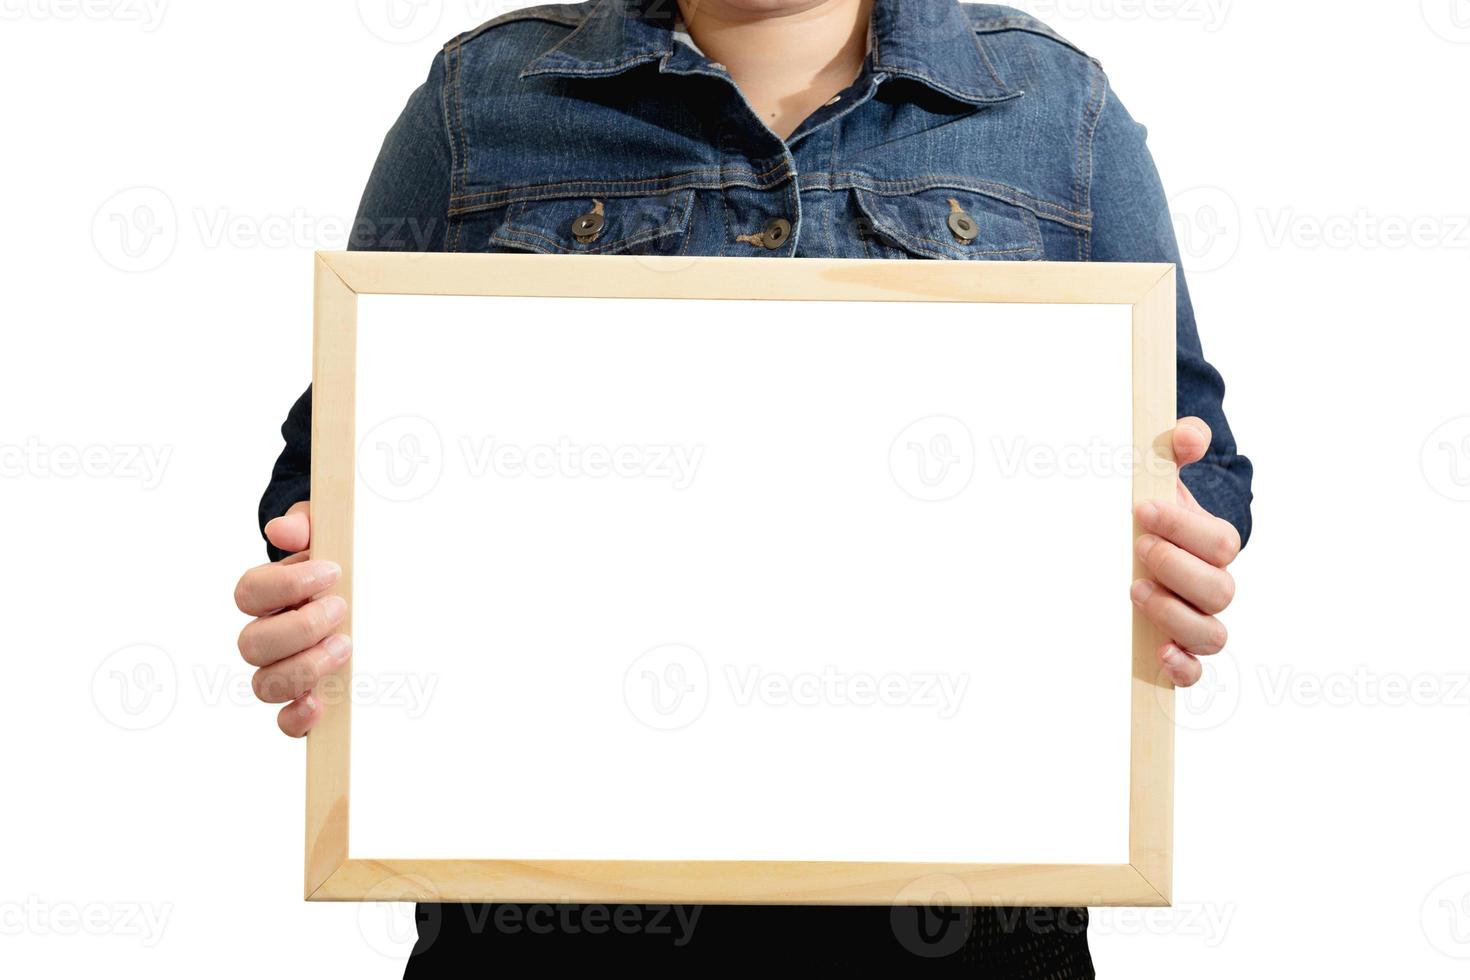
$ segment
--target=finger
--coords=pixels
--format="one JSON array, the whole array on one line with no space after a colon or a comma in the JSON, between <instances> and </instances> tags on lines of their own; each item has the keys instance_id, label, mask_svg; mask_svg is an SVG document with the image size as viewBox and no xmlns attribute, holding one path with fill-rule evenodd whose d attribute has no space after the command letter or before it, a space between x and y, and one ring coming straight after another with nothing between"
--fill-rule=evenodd
<instances>
[{"instance_id":1,"label":"finger","mask_svg":"<svg viewBox=\"0 0 1470 980\"><path fill-rule=\"evenodd\" d=\"M1145 534L1138 539L1136 549L1140 559L1157 582L1208 615L1217 615L1227 609L1235 596L1235 581L1229 572L1213 565L1153 534Z\"/></svg>"},{"instance_id":2,"label":"finger","mask_svg":"<svg viewBox=\"0 0 1470 980\"><path fill-rule=\"evenodd\" d=\"M277 722L282 732L293 738L301 738L319 721L322 711L322 704L310 691L284 706L278 714Z\"/></svg>"},{"instance_id":3,"label":"finger","mask_svg":"<svg viewBox=\"0 0 1470 980\"><path fill-rule=\"evenodd\" d=\"M1224 649L1228 636L1225 626L1217 619L1203 614L1165 588L1147 579L1141 579L1133 583L1131 598L1148 618L1179 646L1197 655L1209 655Z\"/></svg>"},{"instance_id":4,"label":"finger","mask_svg":"<svg viewBox=\"0 0 1470 980\"><path fill-rule=\"evenodd\" d=\"M351 653L351 640L343 634L335 634L319 644L257 671L251 681L256 698L267 703L282 703L294 701L313 689L321 680L346 662Z\"/></svg>"},{"instance_id":5,"label":"finger","mask_svg":"<svg viewBox=\"0 0 1470 980\"><path fill-rule=\"evenodd\" d=\"M1205 455L1212 441L1212 432L1208 424L1196 417L1188 417L1178 421L1173 433L1173 447L1177 464L1182 467L1198 461Z\"/></svg>"},{"instance_id":6,"label":"finger","mask_svg":"<svg viewBox=\"0 0 1470 980\"><path fill-rule=\"evenodd\" d=\"M235 592L235 602L240 611L252 616L262 616L297 605L330 588L340 579L341 567L333 562L318 560L293 561L287 559L282 562L261 565L246 572L237 585Z\"/></svg>"},{"instance_id":7,"label":"finger","mask_svg":"<svg viewBox=\"0 0 1470 980\"><path fill-rule=\"evenodd\" d=\"M310 544L310 521L309 502L303 501L292 505L285 514L267 522L263 532L270 543L283 551L294 553L306 550Z\"/></svg>"},{"instance_id":8,"label":"finger","mask_svg":"<svg viewBox=\"0 0 1470 980\"><path fill-rule=\"evenodd\" d=\"M1179 648L1176 644L1167 643L1159 649L1160 663L1165 673L1175 687L1186 688L1192 686L1202 678L1203 668L1197 657Z\"/></svg>"},{"instance_id":9,"label":"finger","mask_svg":"<svg viewBox=\"0 0 1470 980\"><path fill-rule=\"evenodd\" d=\"M1228 522L1204 512L1195 513L1179 505L1156 501L1144 501L1135 506L1135 516L1143 530L1157 535L1211 564L1221 568L1229 565L1240 552L1240 537L1235 528Z\"/></svg>"},{"instance_id":10,"label":"finger","mask_svg":"<svg viewBox=\"0 0 1470 980\"><path fill-rule=\"evenodd\" d=\"M240 633L238 645L242 658L252 666L265 667L312 647L337 629L345 618L346 602L339 596L329 595L308 603L298 608L252 621Z\"/></svg>"},{"instance_id":11,"label":"finger","mask_svg":"<svg viewBox=\"0 0 1470 980\"><path fill-rule=\"evenodd\" d=\"M1207 513L1197 500L1190 489L1182 479L1176 479L1177 501L1185 510L1194 513Z\"/></svg>"}]
</instances>

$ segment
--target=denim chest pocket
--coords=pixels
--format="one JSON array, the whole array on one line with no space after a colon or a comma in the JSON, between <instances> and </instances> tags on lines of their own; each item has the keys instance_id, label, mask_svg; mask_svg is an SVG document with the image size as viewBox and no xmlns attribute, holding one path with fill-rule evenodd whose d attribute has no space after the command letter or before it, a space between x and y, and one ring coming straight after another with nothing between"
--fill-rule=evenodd
<instances>
[{"instance_id":1,"label":"denim chest pocket","mask_svg":"<svg viewBox=\"0 0 1470 980\"><path fill-rule=\"evenodd\" d=\"M506 205L502 219L489 234L488 244L491 249L519 249L552 254L681 254L688 246L688 236L695 191L687 190L643 197L588 196L524 200Z\"/></svg>"},{"instance_id":2,"label":"denim chest pocket","mask_svg":"<svg viewBox=\"0 0 1470 980\"><path fill-rule=\"evenodd\" d=\"M936 188L908 194L881 194L861 188L854 191L858 213L858 233L872 257L895 258L918 257L939 259L980 260L1039 260L1045 256L1038 219L1031 211L987 195L947 188Z\"/></svg>"}]
</instances>

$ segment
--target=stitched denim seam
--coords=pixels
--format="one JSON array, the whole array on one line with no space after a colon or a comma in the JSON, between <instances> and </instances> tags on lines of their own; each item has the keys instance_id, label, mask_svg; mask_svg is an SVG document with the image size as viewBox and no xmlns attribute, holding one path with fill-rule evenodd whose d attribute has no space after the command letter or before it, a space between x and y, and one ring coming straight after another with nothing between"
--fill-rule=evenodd
<instances>
[{"instance_id":1,"label":"stitched denim seam","mask_svg":"<svg viewBox=\"0 0 1470 980\"><path fill-rule=\"evenodd\" d=\"M456 43L446 47L446 59L450 62L451 70L446 73L445 85L453 92L454 121L451 127L451 167L449 213L454 218L453 196L456 189L462 189L468 172L464 149L465 129L463 122L463 107L460 82L460 67L462 59L462 45ZM454 223L452 239L448 251L455 252L459 250L459 238L462 222ZM447 118L449 111L449 104L446 100L445 112Z\"/></svg>"},{"instance_id":2,"label":"stitched denim seam","mask_svg":"<svg viewBox=\"0 0 1470 980\"><path fill-rule=\"evenodd\" d=\"M987 95L955 88L940 81L926 73L915 70L885 64L881 69L891 76L904 77L919 81L944 94L963 102L986 105L1010 101L1017 97L1018 93L1003 89L1002 95Z\"/></svg>"},{"instance_id":3,"label":"stitched denim seam","mask_svg":"<svg viewBox=\"0 0 1470 980\"><path fill-rule=\"evenodd\" d=\"M781 170L787 164L783 161L775 167L761 173L748 170L734 170L726 171L723 167L707 168L658 177L606 182L590 179L531 185L497 191L490 191L459 195L456 199L461 201L484 197L491 197L523 191L544 191L588 184L635 188L642 185L652 184L689 177L698 177L713 172L719 173L748 174L757 179L764 178Z\"/></svg>"},{"instance_id":4,"label":"stitched denim seam","mask_svg":"<svg viewBox=\"0 0 1470 980\"><path fill-rule=\"evenodd\" d=\"M656 53L642 53L613 64L592 65L584 68L576 68L549 66L535 69L524 69L518 77L524 79L550 74L579 77L600 77L618 74L636 65L652 61L660 56Z\"/></svg>"},{"instance_id":5,"label":"stitched denim seam","mask_svg":"<svg viewBox=\"0 0 1470 980\"><path fill-rule=\"evenodd\" d=\"M977 23L972 25L977 34L983 33L990 34L1017 31L1032 34L1058 43L1085 57L1091 57L1074 43L1042 24L1030 18L1004 18L996 20Z\"/></svg>"},{"instance_id":6,"label":"stitched denim seam","mask_svg":"<svg viewBox=\"0 0 1470 980\"><path fill-rule=\"evenodd\" d=\"M919 234L906 233L891 226L879 215L865 206L859 198L859 204L875 230L899 248L909 248L919 253L942 258L958 258L993 255L1013 255L1028 254L1040 256L1044 254L1039 229L1035 222L1035 217L1024 211L1023 221L1028 237L1028 244L1022 247L974 250ZM936 248L929 249L918 243L928 243Z\"/></svg>"},{"instance_id":7,"label":"stitched denim seam","mask_svg":"<svg viewBox=\"0 0 1470 980\"><path fill-rule=\"evenodd\" d=\"M509 235L502 229L496 231L490 238L491 243L518 244L512 235L521 235L543 241L562 252L581 254L602 254L618 248L627 248L646 241L687 232L692 215L694 196L692 191L685 195L682 211L670 211L674 218L657 228L602 245L596 248L570 248L529 227L515 226L515 222L521 221L525 213L534 201L523 201L510 220ZM686 236L686 246L690 236Z\"/></svg>"},{"instance_id":8,"label":"stitched denim seam","mask_svg":"<svg viewBox=\"0 0 1470 980\"><path fill-rule=\"evenodd\" d=\"M836 232L839 219L838 203L835 199L828 202L827 208L826 237L829 255L839 254L836 247ZM835 120L827 126L827 135L831 149L829 164L831 168L835 169L837 162L838 131ZM799 178L796 187L799 196L801 192Z\"/></svg>"},{"instance_id":9,"label":"stitched denim seam","mask_svg":"<svg viewBox=\"0 0 1470 980\"><path fill-rule=\"evenodd\" d=\"M1100 70L1095 68L1088 72L1091 86L1088 105L1085 109L1078 144L1078 167L1076 175L1074 206L1080 211L1088 210L1090 195L1089 178L1092 147L1105 95L1105 79ZM1088 166L1083 166L1085 153Z\"/></svg>"},{"instance_id":10,"label":"stitched denim seam","mask_svg":"<svg viewBox=\"0 0 1470 980\"><path fill-rule=\"evenodd\" d=\"M1010 88L997 74L978 33L972 32L971 37L986 69L998 88L1003 91L1009 92Z\"/></svg>"},{"instance_id":11,"label":"stitched denim seam","mask_svg":"<svg viewBox=\"0 0 1470 980\"><path fill-rule=\"evenodd\" d=\"M1034 253L1040 253L1040 242L1035 242L1025 246L1000 249L989 249L973 250L923 235L886 232L889 236L901 244L906 241L924 242L934 246L948 255L962 256L971 255L996 255Z\"/></svg>"},{"instance_id":12,"label":"stitched denim seam","mask_svg":"<svg viewBox=\"0 0 1470 980\"><path fill-rule=\"evenodd\" d=\"M1035 255L1041 254L1036 246L1005 249L961 250L957 246L920 235L906 235L874 220L874 229L900 250L908 248L919 254L942 259L962 259L967 257L1030 254ZM927 248L920 243L927 243L935 248Z\"/></svg>"},{"instance_id":13,"label":"stitched denim seam","mask_svg":"<svg viewBox=\"0 0 1470 980\"><path fill-rule=\"evenodd\" d=\"M521 201L573 196L579 191L618 196L633 196L659 191L670 192L689 189L719 189L731 186L751 186L750 181L736 181L720 179L726 176L747 176L762 189L775 189L790 176L789 165L784 161L773 169L759 174L750 171L736 170L694 171L662 177L628 181L604 181L589 179L520 187L461 195L451 200L451 212L462 213L497 207Z\"/></svg>"},{"instance_id":14,"label":"stitched denim seam","mask_svg":"<svg viewBox=\"0 0 1470 980\"><path fill-rule=\"evenodd\" d=\"M932 175L918 178L884 179L853 171L840 171L828 174L807 172L797 179L800 192L857 190L888 197L947 188L973 193L1025 210L1037 217L1084 231L1091 230L1092 214L1075 212L1053 202L1041 200L1010 186L949 175ZM741 176L764 177L747 171L723 171L723 180L704 170L705 179L679 180L689 174L635 181L612 182L589 180L514 188L459 197L459 201L480 198L475 204L451 204L450 215L455 218L524 202L588 195L619 197L698 190L728 191L732 187L754 187L760 190L774 190L790 176L784 172L778 180L754 184L747 180L734 179ZM784 164L769 173L780 171Z\"/></svg>"},{"instance_id":15,"label":"stitched denim seam","mask_svg":"<svg viewBox=\"0 0 1470 980\"><path fill-rule=\"evenodd\" d=\"M608 0L597 0L576 27L549 49L534 58L520 74L523 79L532 73L528 65L550 58L565 44L580 33L592 20L602 6Z\"/></svg>"},{"instance_id":16,"label":"stitched denim seam","mask_svg":"<svg viewBox=\"0 0 1470 980\"><path fill-rule=\"evenodd\" d=\"M1038 199L1011 186L950 175L933 175L917 178L886 179L854 171L840 171L828 174L807 172L797 179L800 191L819 191L862 190L882 196L895 196L945 188L957 189L987 197L1031 212L1038 217L1084 231L1091 230L1092 214L1074 212L1056 203ZM710 179L713 175L706 171L633 181L612 182L589 180L514 188L463 196L457 200L482 199L473 204L451 204L450 215L456 217L527 201L590 194L612 197L624 197L652 193L673 193L686 190L727 190L733 187L754 187L760 190L773 190L789 177L789 172L781 174L778 180L755 183L737 178L747 174L753 178L764 178L749 171L731 170L722 172L723 179ZM686 180L679 179L704 174L704 179ZM767 173L780 172L784 164Z\"/></svg>"},{"instance_id":17,"label":"stitched denim seam","mask_svg":"<svg viewBox=\"0 0 1470 980\"><path fill-rule=\"evenodd\" d=\"M1090 199L1093 174L1093 162L1095 137L1106 96L1107 84L1101 69L1094 66L1088 75L1096 89L1096 100L1091 100L1084 114L1083 127L1079 137L1076 180L1075 184L1076 204L1080 209L1090 210ZM1086 251L1090 248L1090 240L1084 245L1083 239L1079 239L1079 259L1085 260Z\"/></svg>"},{"instance_id":18,"label":"stitched denim seam","mask_svg":"<svg viewBox=\"0 0 1470 980\"><path fill-rule=\"evenodd\" d=\"M491 19L460 35L449 43L462 44L474 40L491 29L510 23L524 21L540 21L571 28L579 27L584 19L574 16L567 18L545 11L538 11L534 7L522 10L511 11Z\"/></svg>"},{"instance_id":19,"label":"stitched denim seam","mask_svg":"<svg viewBox=\"0 0 1470 980\"><path fill-rule=\"evenodd\" d=\"M803 176L802 183L810 185L808 189L842 190L851 189L863 190L883 196L894 196L944 188L958 189L984 196L1031 211L1040 217L1077 227L1090 227L1091 213L1075 212L1055 203L1038 199L1015 188L992 182L977 182L961 177L945 175L931 175L920 178L889 179L879 178L853 171L840 171L825 176L836 178L851 178L850 182L831 181L825 187L818 184L816 178L823 176L809 173ZM882 185L883 191L874 185Z\"/></svg>"},{"instance_id":20,"label":"stitched denim seam","mask_svg":"<svg viewBox=\"0 0 1470 980\"><path fill-rule=\"evenodd\" d=\"M557 252L561 253L591 255L604 254L616 249L625 249L644 242L677 234L679 228L656 229L590 249L569 247L536 231L526 228L516 228L513 234L544 242ZM528 243L497 231L488 239L492 244L523 245Z\"/></svg>"}]
</instances>

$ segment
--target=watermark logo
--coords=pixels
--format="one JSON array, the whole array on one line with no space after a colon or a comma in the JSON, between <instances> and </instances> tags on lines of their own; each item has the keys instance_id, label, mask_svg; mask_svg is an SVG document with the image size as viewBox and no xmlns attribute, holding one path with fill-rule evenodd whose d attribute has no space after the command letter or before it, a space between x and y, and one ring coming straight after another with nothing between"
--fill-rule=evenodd
<instances>
[{"instance_id":1,"label":"watermark logo","mask_svg":"<svg viewBox=\"0 0 1470 980\"><path fill-rule=\"evenodd\" d=\"M386 42L396 44L410 44L425 40L438 29L444 13L444 0L358 0L357 7L360 21L373 35Z\"/></svg>"},{"instance_id":2,"label":"watermark logo","mask_svg":"<svg viewBox=\"0 0 1470 980\"><path fill-rule=\"evenodd\" d=\"M436 487L442 474L444 463L443 441L436 426L424 417L404 415L389 419L375 426L359 443L357 457L359 475L368 488L384 499L395 502L406 502L422 498Z\"/></svg>"},{"instance_id":3,"label":"watermark logo","mask_svg":"<svg viewBox=\"0 0 1470 980\"><path fill-rule=\"evenodd\" d=\"M1220 187L1200 186L1176 194L1170 200L1170 209L1181 254L1189 271L1202 273L1216 271L1227 265L1236 255L1242 241L1242 220L1239 206L1231 195Z\"/></svg>"},{"instance_id":4,"label":"watermark logo","mask_svg":"<svg viewBox=\"0 0 1470 980\"><path fill-rule=\"evenodd\" d=\"M1239 708L1242 696L1242 680L1239 667L1234 659L1228 656L1217 655L1200 658L1203 672L1199 681L1189 688L1173 689L1166 683L1160 683L1155 689L1161 707L1179 729L1201 731L1217 728L1230 720Z\"/></svg>"},{"instance_id":5,"label":"watermark logo","mask_svg":"<svg viewBox=\"0 0 1470 980\"><path fill-rule=\"evenodd\" d=\"M173 711L178 699L178 676L174 662L167 652L154 645L138 644L114 651L100 663L93 675L92 690L93 703L103 718L120 728L132 731L146 730L161 724Z\"/></svg>"},{"instance_id":6,"label":"watermark logo","mask_svg":"<svg viewBox=\"0 0 1470 980\"><path fill-rule=\"evenodd\" d=\"M169 194L157 187L130 187L104 201L94 216L93 237L98 254L109 264L125 272L152 272L168 262L181 244L208 250L340 250L355 244L378 249L423 251L429 249L443 228L439 219L418 217L362 216L356 219L339 215L314 213L302 207L270 212L243 211L229 206L176 208Z\"/></svg>"},{"instance_id":7,"label":"watermark logo","mask_svg":"<svg viewBox=\"0 0 1470 980\"><path fill-rule=\"evenodd\" d=\"M158 268L168 261L177 245L179 232L177 212L170 197L157 187L135 186L118 192L103 202L94 215L92 229L94 247L103 260L116 269L128 273L148 272Z\"/></svg>"},{"instance_id":8,"label":"watermark logo","mask_svg":"<svg viewBox=\"0 0 1470 980\"><path fill-rule=\"evenodd\" d=\"M963 421L949 416L932 416L914 421L901 431L891 444L889 454L889 468L896 485L911 497L924 502L941 502L953 499L968 487L975 472L976 452L972 433Z\"/></svg>"},{"instance_id":9,"label":"watermark logo","mask_svg":"<svg viewBox=\"0 0 1470 980\"><path fill-rule=\"evenodd\" d=\"M890 923L894 936L904 948L914 955L928 959L938 959L952 955L963 948L974 927L975 913L973 894L960 878L946 874L933 874L914 880L897 895L890 914Z\"/></svg>"},{"instance_id":10,"label":"watermark logo","mask_svg":"<svg viewBox=\"0 0 1470 980\"><path fill-rule=\"evenodd\" d=\"M437 938L443 910L437 903L440 897L432 882L418 875L393 875L378 882L369 889L357 909L358 929L368 946L384 957L400 962L406 959L421 937L424 949ZM423 921L416 921L416 911L413 902L425 902Z\"/></svg>"},{"instance_id":11,"label":"watermark logo","mask_svg":"<svg viewBox=\"0 0 1470 980\"><path fill-rule=\"evenodd\" d=\"M1434 887L1426 897L1421 907L1421 926L1426 938L1433 948L1445 956L1455 959L1470 959L1470 873L1462 873L1446 879Z\"/></svg>"},{"instance_id":12,"label":"watermark logo","mask_svg":"<svg viewBox=\"0 0 1470 980\"><path fill-rule=\"evenodd\" d=\"M1470 0L1421 0L1421 11L1426 22L1434 33L1441 38L1452 43L1461 44L1470 44Z\"/></svg>"},{"instance_id":13,"label":"watermark logo","mask_svg":"<svg viewBox=\"0 0 1470 980\"><path fill-rule=\"evenodd\" d=\"M703 714L709 700L710 686L708 667L699 652L685 645L669 644L646 651L630 665L624 677L623 691L625 703L632 714L649 727L664 731L681 729L693 723Z\"/></svg>"},{"instance_id":14,"label":"watermark logo","mask_svg":"<svg viewBox=\"0 0 1470 980\"><path fill-rule=\"evenodd\" d=\"M1449 500L1460 502L1470 501L1470 416L1462 416L1443 423L1432 432L1426 440L1421 450L1421 468L1426 481L1433 490Z\"/></svg>"}]
</instances>

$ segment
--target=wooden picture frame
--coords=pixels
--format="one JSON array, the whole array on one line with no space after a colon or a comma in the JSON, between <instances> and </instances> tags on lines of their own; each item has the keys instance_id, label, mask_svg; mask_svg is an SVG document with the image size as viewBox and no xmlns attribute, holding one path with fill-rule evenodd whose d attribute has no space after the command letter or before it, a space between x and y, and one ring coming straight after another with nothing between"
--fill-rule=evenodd
<instances>
[{"instance_id":1,"label":"wooden picture frame","mask_svg":"<svg viewBox=\"0 0 1470 980\"><path fill-rule=\"evenodd\" d=\"M343 573L333 591L350 602L343 631L351 631L357 296L379 294L828 301L1127 305L1132 307L1134 500L1173 500L1176 476L1170 439L1176 420L1175 372L1176 276L1172 265L1020 262L901 262L860 260L691 258L323 252L315 256L314 407L312 425L312 556L340 563ZM425 860L348 857L351 699L335 697L307 740L305 898L314 901L418 901L801 904L822 905L954 904L1013 906L1166 906L1172 900L1173 690L1155 660L1164 638L1136 609L1133 614L1128 864L920 864L859 862ZM347 690L351 660L326 682ZM1147 575L1134 557L1133 578Z\"/></svg>"}]
</instances>

